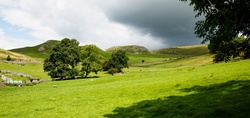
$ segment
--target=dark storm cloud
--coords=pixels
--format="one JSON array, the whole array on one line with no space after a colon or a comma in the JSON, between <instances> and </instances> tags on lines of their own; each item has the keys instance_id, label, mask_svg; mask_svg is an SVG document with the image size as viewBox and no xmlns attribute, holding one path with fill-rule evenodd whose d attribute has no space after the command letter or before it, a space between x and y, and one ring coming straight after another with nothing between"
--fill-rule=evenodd
<instances>
[{"instance_id":1,"label":"dark storm cloud","mask_svg":"<svg viewBox=\"0 0 250 118\"><path fill-rule=\"evenodd\" d=\"M195 44L199 44L202 40L195 37L194 30L196 20L195 18L195 14L192 7L190 7L188 3L181 2L178 0L122 0L114 3L105 10L106 14L111 21L113 21L128 25L128 26L133 27L146 34L147 33L151 34L154 37L160 38L167 46L188 45Z\"/></svg>"}]
</instances>

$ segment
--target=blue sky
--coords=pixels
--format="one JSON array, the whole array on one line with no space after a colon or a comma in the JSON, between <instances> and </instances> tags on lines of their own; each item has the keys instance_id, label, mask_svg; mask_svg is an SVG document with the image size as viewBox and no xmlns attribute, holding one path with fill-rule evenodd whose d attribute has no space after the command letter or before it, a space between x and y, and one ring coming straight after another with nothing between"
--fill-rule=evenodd
<instances>
[{"instance_id":1,"label":"blue sky","mask_svg":"<svg viewBox=\"0 0 250 118\"><path fill-rule=\"evenodd\" d=\"M18 39L19 38L29 40L36 39L30 35L29 34L30 31L27 29L26 29L12 25L9 23L5 21L1 18L0 19L1 29L3 30L6 36Z\"/></svg>"},{"instance_id":2,"label":"blue sky","mask_svg":"<svg viewBox=\"0 0 250 118\"><path fill-rule=\"evenodd\" d=\"M66 37L69 38L76 38L80 43L80 45L92 44L96 45L104 50L112 46L127 45L137 45L144 46L150 49L156 49L175 46L199 44L202 40L196 38L194 34L195 19L193 9L186 3L175 0L108 0L104 2L101 0L44 0L40 1L34 0L0 0L0 48L9 49L30 46L35 46L48 40L55 39L60 40Z\"/></svg>"}]
</instances>

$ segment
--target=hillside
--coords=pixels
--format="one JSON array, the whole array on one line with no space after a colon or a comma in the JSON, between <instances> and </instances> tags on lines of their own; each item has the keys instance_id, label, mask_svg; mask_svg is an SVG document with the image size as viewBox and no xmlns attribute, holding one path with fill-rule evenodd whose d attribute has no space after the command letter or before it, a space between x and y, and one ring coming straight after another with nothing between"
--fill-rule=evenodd
<instances>
[{"instance_id":1,"label":"hillside","mask_svg":"<svg viewBox=\"0 0 250 118\"><path fill-rule=\"evenodd\" d=\"M27 55L34 58L39 60L42 61L49 56L49 54L54 45L55 45L61 41L55 40L49 40L44 43L40 44L36 46L31 47L27 47L15 49L9 50L15 52L16 52ZM97 50L98 48L98 53L104 57L106 58L111 54L107 54L102 50L98 47L94 45L92 46L95 46ZM85 46L81 46L79 47L83 47Z\"/></svg>"},{"instance_id":2,"label":"hillside","mask_svg":"<svg viewBox=\"0 0 250 118\"><path fill-rule=\"evenodd\" d=\"M54 40L50 40L46 41L46 42L36 46L31 47L27 47L15 49L9 50L15 52L16 52L27 55L34 58L42 61L44 59L48 56L50 51L54 45L58 43L60 41Z\"/></svg>"},{"instance_id":3,"label":"hillside","mask_svg":"<svg viewBox=\"0 0 250 118\"><path fill-rule=\"evenodd\" d=\"M125 46L116 46L109 48L105 51L101 50L100 48L96 46L98 50L98 53L102 55L106 61L109 57L110 57L111 53L117 50L123 50L127 52L129 56L133 56L137 58L139 55L139 58L144 59L142 58L147 59L144 57L150 57L148 58L155 57L159 57L159 55L164 58L177 58L197 56L199 55L208 54L208 52L207 45L200 45L186 46L182 46L169 48L165 48L157 50L150 51L146 48L142 46L132 45L129 45ZM49 53L54 45L60 42L56 40L49 40L44 43L40 44L36 46L31 47L27 47L9 50L11 51L27 55L38 60L43 61L47 56L48 58ZM133 58L131 62L135 62ZM79 46L82 47L84 46Z\"/></svg>"},{"instance_id":4,"label":"hillside","mask_svg":"<svg viewBox=\"0 0 250 118\"><path fill-rule=\"evenodd\" d=\"M108 52L112 52L118 50L122 50L128 52L128 53L139 54L149 53L149 50L146 48L142 46L133 45L130 45L126 46L115 46L107 49L106 51Z\"/></svg>"},{"instance_id":5,"label":"hillside","mask_svg":"<svg viewBox=\"0 0 250 118\"><path fill-rule=\"evenodd\" d=\"M199 55L208 54L209 52L208 47L207 49L207 45L195 45L191 46L182 46L169 48L165 48L157 50L151 51L158 54L168 54L175 55L190 56L195 56Z\"/></svg>"},{"instance_id":6,"label":"hillside","mask_svg":"<svg viewBox=\"0 0 250 118\"><path fill-rule=\"evenodd\" d=\"M7 56L9 55L11 57L12 61L18 60L19 61L28 61L31 62L36 60L32 58L21 54L10 51L4 50L5 49L0 49L0 60L6 60Z\"/></svg>"}]
</instances>

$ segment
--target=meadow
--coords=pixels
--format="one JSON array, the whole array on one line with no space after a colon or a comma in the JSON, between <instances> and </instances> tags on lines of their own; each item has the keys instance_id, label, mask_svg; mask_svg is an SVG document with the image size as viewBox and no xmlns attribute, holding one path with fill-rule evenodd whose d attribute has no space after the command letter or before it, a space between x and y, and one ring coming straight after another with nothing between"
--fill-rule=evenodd
<instances>
[{"instance_id":1,"label":"meadow","mask_svg":"<svg viewBox=\"0 0 250 118\"><path fill-rule=\"evenodd\" d=\"M0 88L0 102L1 106L0 113L0 117L8 118L15 117L35 117L39 118L48 117L70 117L93 118L105 117L112 118L134 117L147 118L156 117L160 118L173 117L246 117L250 115L249 101L250 97L249 91L250 87L250 60L234 62L213 64L211 55L207 55L168 60L175 57L162 55L154 56L141 55L137 56L130 55L130 67L124 70L124 74L116 74L112 76L103 72L98 73L98 78L79 79L60 81L52 81L46 82L32 86L16 87L6 87ZM26 73L38 78L51 79L42 70L42 65L36 64L27 64L23 67L18 65L5 64L0 62L0 69L11 70ZM145 60L144 64L140 60ZM95 76L93 73L91 76Z\"/></svg>"}]
</instances>

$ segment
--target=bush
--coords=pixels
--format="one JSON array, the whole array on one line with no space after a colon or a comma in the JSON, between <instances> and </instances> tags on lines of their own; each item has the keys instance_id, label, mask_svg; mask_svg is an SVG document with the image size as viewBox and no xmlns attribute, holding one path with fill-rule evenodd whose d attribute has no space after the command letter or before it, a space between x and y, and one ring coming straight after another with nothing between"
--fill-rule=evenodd
<instances>
[{"instance_id":1,"label":"bush","mask_svg":"<svg viewBox=\"0 0 250 118\"><path fill-rule=\"evenodd\" d=\"M146 62L144 61L146 60L142 60L142 63Z\"/></svg>"},{"instance_id":2,"label":"bush","mask_svg":"<svg viewBox=\"0 0 250 118\"><path fill-rule=\"evenodd\" d=\"M111 68L108 70L108 74L114 75L112 74L117 73L119 72L119 70L115 68Z\"/></svg>"},{"instance_id":3,"label":"bush","mask_svg":"<svg viewBox=\"0 0 250 118\"><path fill-rule=\"evenodd\" d=\"M6 59L7 61L11 61L11 58L9 54Z\"/></svg>"}]
</instances>

